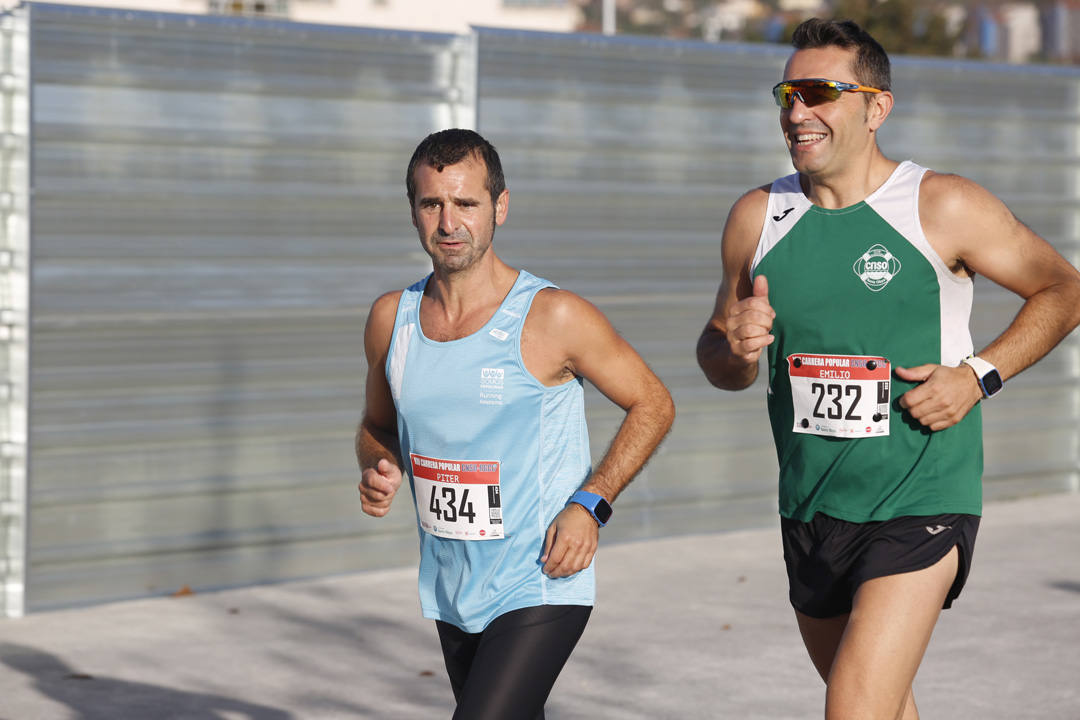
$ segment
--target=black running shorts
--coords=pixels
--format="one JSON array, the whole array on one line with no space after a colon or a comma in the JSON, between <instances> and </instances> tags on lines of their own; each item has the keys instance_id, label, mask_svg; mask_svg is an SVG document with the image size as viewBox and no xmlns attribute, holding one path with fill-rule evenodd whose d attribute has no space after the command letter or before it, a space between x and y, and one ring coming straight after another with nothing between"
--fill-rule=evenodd
<instances>
[{"instance_id":1,"label":"black running shorts","mask_svg":"<svg viewBox=\"0 0 1080 720\"><path fill-rule=\"evenodd\" d=\"M584 630L592 610L592 606L556 605L541 605L508 612L496 618L481 633L468 633L449 623L436 621L446 667L457 702L454 720L506 720L510 718L525 720L542 720L544 704L559 674Z\"/></svg>"},{"instance_id":2,"label":"black running shorts","mask_svg":"<svg viewBox=\"0 0 1080 720\"><path fill-rule=\"evenodd\" d=\"M920 570L935 565L955 546L959 552L957 576L942 607L949 608L964 586L970 567L980 518L974 515L958 514L901 517L881 522L852 523L818 513L807 523L781 517L784 556L789 580L789 597L794 608L805 615L816 618L829 618L850 613L855 592L863 582L874 578Z\"/></svg>"}]
</instances>

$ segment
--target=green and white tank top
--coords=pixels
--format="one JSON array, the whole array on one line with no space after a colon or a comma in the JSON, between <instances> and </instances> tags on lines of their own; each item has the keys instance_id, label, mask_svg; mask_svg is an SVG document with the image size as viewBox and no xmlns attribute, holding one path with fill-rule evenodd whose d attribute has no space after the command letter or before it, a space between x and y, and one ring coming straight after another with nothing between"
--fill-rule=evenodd
<instances>
[{"instance_id":1,"label":"green and white tank top","mask_svg":"<svg viewBox=\"0 0 1080 720\"><path fill-rule=\"evenodd\" d=\"M773 333L777 339L768 347L768 408L780 466L779 507L782 516L808 522L817 511L850 522L879 521L901 516L952 513L981 514L982 437L979 405L954 427L932 433L900 408L899 398L915 385L897 378L895 368L934 363L956 367L973 349L968 325L973 295L972 281L952 273L926 240L919 217L918 194L926 169L909 161L900 164L881 187L857 205L833 210L816 207L801 191L798 173L776 180L771 186L765 222L750 272L769 280L769 300L776 312Z\"/></svg>"}]
</instances>

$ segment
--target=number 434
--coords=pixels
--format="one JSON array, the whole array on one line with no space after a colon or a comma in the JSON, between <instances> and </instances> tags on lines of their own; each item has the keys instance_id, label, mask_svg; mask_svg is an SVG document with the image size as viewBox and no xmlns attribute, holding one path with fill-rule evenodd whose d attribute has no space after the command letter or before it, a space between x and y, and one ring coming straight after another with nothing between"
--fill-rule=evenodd
<instances>
[{"instance_id":1,"label":"number 434","mask_svg":"<svg viewBox=\"0 0 1080 720\"><path fill-rule=\"evenodd\" d=\"M475 520L475 513L472 502L468 500L469 494L469 488L462 489L459 500L455 487L446 486L439 488L432 486L429 504L429 509L438 520L446 522L456 522L459 517L467 518L471 525ZM437 490L441 490L441 499L437 495Z\"/></svg>"}]
</instances>

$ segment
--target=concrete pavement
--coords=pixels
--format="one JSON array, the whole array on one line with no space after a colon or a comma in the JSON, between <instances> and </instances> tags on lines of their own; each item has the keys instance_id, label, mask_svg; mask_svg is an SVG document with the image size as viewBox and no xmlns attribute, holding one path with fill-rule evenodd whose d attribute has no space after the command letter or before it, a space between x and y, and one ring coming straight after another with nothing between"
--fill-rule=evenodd
<instances>
[{"instance_id":1,"label":"concrete pavement","mask_svg":"<svg viewBox=\"0 0 1080 720\"><path fill-rule=\"evenodd\" d=\"M414 567L208 594L149 599L0 620L0 720L314 719L357 718L448 718L453 706L433 625L419 616ZM599 602L593 618L548 702L548 719L726 718L774 720L821 717L825 689L803 652L786 595L786 583L776 529L763 529L604 546L599 559ZM944 612L915 685L922 718L1080 720L1080 495L1071 493L987 504L968 587L951 611Z\"/></svg>"}]
</instances>

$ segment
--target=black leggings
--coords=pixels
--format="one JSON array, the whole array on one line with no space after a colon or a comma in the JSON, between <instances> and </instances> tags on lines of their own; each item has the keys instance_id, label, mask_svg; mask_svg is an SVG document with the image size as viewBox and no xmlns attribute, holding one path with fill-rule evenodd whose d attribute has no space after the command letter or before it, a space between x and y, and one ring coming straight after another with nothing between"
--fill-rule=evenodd
<instances>
[{"instance_id":1,"label":"black leggings","mask_svg":"<svg viewBox=\"0 0 1080 720\"><path fill-rule=\"evenodd\" d=\"M544 720L543 706L559 674L584 630L592 610L589 606L552 605L530 607L505 613L494 620L480 633L467 633L452 624L436 621L446 667L457 703L454 720Z\"/></svg>"}]
</instances>

